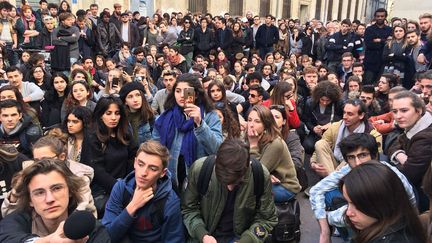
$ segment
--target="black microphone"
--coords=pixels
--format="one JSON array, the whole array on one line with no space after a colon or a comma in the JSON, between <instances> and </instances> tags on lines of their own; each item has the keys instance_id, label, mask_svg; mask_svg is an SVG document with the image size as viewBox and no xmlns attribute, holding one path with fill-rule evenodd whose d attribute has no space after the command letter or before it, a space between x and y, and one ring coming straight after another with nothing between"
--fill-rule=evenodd
<instances>
[{"instance_id":1,"label":"black microphone","mask_svg":"<svg viewBox=\"0 0 432 243\"><path fill-rule=\"evenodd\" d=\"M81 239L87 236L94 230L96 222L96 220L92 213L91 213L87 211L76 211L70 215L66 220L64 224L63 230L66 237L70 239L75 240Z\"/></svg>"}]
</instances>

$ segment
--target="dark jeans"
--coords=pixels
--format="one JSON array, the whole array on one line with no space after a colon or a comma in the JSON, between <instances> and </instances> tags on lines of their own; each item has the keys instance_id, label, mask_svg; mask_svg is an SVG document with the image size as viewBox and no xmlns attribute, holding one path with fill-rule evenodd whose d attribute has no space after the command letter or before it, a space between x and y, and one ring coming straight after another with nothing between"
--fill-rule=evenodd
<instances>
[{"instance_id":1,"label":"dark jeans","mask_svg":"<svg viewBox=\"0 0 432 243\"><path fill-rule=\"evenodd\" d=\"M269 46L271 47L260 47L259 50L259 54L262 60L266 59L265 58L265 55L268 53L273 52L274 49L273 46Z\"/></svg>"},{"instance_id":2,"label":"dark jeans","mask_svg":"<svg viewBox=\"0 0 432 243\"><path fill-rule=\"evenodd\" d=\"M373 84L374 86L379 78L380 72L375 72L368 70L366 70L364 75L363 82L362 80L363 85L368 85Z\"/></svg>"},{"instance_id":3,"label":"dark jeans","mask_svg":"<svg viewBox=\"0 0 432 243\"><path fill-rule=\"evenodd\" d=\"M4 53L8 56L6 57L2 57L5 59L7 58L8 61L10 66L16 66L14 65L18 64L19 59L17 51L12 49L12 44L7 44L5 47L6 52Z\"/></svg>"}]
</instances>

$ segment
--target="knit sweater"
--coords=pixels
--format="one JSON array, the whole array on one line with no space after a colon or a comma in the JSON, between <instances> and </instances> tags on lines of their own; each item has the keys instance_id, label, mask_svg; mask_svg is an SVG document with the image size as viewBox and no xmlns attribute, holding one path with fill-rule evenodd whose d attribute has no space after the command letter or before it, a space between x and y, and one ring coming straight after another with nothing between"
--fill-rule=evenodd
<instances>
[{"instance_id":1,"label":"knit sweater","mask_svg":"<svg viewBox=\"0 0 432 243\"><path fill-rule=\"evenodd\" d=\"M262 164L266 166L270 173L276 177L281 181L281 185L287 189L292 192L297 193L302 189L297 178L296 170L289 151L287 146L283 139L278 137L271 142L265 145L260 151L258 147L251 147L250 152L251 157L258 159Z\"/></svg>"}]
</instances>

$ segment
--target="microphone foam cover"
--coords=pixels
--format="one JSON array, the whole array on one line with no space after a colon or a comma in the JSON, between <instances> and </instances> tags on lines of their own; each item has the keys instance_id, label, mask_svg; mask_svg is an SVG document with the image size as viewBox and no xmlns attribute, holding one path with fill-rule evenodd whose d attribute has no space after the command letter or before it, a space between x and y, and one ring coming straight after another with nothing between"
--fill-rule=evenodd
<instances>
[{"instance_id":1,"label":"microphone foam cover","mask_svg":"<svg viewBox=\"0 0 432 243\"><path fill-rule=\"evenodd\" d=\"M74 240L82 239L88 235L94 230L95 226L96 220L92 213L91 213L87 211L75 211L67 218L64 224L64 229L63 227L64 235L68 238Z\"/></svg>"}]
</instances>

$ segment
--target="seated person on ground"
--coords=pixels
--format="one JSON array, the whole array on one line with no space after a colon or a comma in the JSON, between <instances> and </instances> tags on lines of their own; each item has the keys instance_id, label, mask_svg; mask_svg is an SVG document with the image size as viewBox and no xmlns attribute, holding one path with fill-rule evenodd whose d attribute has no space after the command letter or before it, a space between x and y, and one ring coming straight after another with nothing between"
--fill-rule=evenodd
<instances>
[{"instance_id":1,"label":"seated person on ground","mask_svg":"<svg viewBox=\"0 0 432 243\"><path fill-rule=\"evenodd\" d=\"M169 156L169 152L167 148L154 140L150 140L142 144L138 150L134 163L134 171L129 174L125 179L118 180L113 189L107 204L102 222L107 228L113 242L118 242L125 238L129 238L130 242L185 242L184 237L182 219L180 208L180 201L173 189L170 175L167 168Z\"/></svg>"},{"instance_id":2,"label":"seated person on ground","mask_svg":"<svg viewBox=\"0 0 432 243\"><path fill-rule=\"evenodd\" d=\"M343 157L338 143L344 138L353 133L369 133L374 136L378 144L380 153L381 152L382 140L382 136L373 127L368 121L366 113L367 109L364 103L358 99L347 100L343 109L343 117L341 121L331 124L329 128L323 133L322 137L315 145L315 151L310 159L311 167L316 173L322 177L325 177L335 170L345 165Z\"/></svg>"},{"instance_id":3,"label":"seated person on ground","mask_svg":"<svg viewBox=\"0 0 432 243\"><path fill-rule=\"evenodd\" d=\"M363 133L354 133L343 139L339 145L342 155L348 164L344 166L339 170L335 171L312 187L310 191L310 199L311 207L320 226L320 239L327 240L319 242L328 242L330 239L330 233L329 224L338 227L347 227L347 225L343 215L347 207L346 202L342 202L339 208L336 209L335 198L342 199L342 192L338 189L338 185L342 178L354 168L359 165L370 160L374 160L378 159L378 150L379 146L372 135ZM414 207L416 205L416 201L412 187L404 175L400 172L396 168L385 162L380 162L391 168L398 176L402 182L408 195L409 200ZM326 208L332 209L335 211L326 212Z\"/></svg>"}]
</instances>

